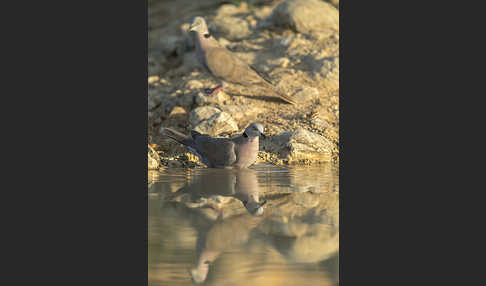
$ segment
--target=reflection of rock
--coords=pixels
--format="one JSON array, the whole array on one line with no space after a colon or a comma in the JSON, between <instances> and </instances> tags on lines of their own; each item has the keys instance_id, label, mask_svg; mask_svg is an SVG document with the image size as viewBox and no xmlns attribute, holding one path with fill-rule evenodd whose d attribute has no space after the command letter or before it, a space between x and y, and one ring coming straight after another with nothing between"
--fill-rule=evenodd
<instances>
[{"instance_id":1,"label":"reflection of rock","mask_svg":"<svg viewBox=\"0 0 486 286\"><path fill-rule=\"evenodd\" d=\"M334 192L333 186L337 183L333 180L335 176L332 173L332 168L330 164L320 166L322 167L319 170L319 176L316 176L316 170L312 168L308 169L296 170L293 169L289 170L290 184L293 191L298 192L310 192L315 193L330 192Z\"/></svg>"},{"instance_id":2,"label":"reflection of rock","mask_svg":"<svg viewBox=\"0 0 486 286\"><path fill-rule=\"evenodd\" d=\"M316 262L328 259L338 251L339 247L339 202L337 193L319 195L307 193L298 193L289 197L287 202L282 203L282 206L263 222L259 229L270 236L274 237L274 246L288 259L294 262L303 263Z\"/></svg>"},{"instance_id":3,"label":"reflection of rock","mask_svg":"<svg viewBox=\"0 0 486 286\"><path fill-rule=\"evenodd\" d=\"M305 265L300 265L296 268L296 264L289 264L287 259L280 253L271 247L263 240L250 240L242 250L228 251L220 255L211 268L211 273L206 281L207 285L220 286L226 285L239 286L244 286L248 285L257 286L267 286L271 285L286 286L306 285L335 286L328 274L315 266L311 264Z\"/></svg>"},{"instance_id":4,"label":"reflection of rock","mask_svg":"<svg viewBox=\"0 0 486 286\"><path fill-rule=\"evenodd\" d=\"M320 229L313 229L314 233L311 235L306 235L296 238L290 246L284 250L286 257L295 262L302 263L309 263L322 261L327 259L339 251L339 232L332 235L332 231L328 229L331 227L327 225L320 225Z\"/></svg>"}]
</instances>

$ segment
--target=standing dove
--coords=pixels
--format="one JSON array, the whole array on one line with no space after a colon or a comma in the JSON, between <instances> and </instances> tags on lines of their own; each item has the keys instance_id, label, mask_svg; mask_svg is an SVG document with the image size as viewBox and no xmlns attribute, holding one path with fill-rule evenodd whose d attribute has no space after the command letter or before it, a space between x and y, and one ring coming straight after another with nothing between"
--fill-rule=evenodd
<instances>
[{"instance_id":1,"label":"standing dove","mask_svg":"<svg viewBox=\"0 0 486 286\"><path fill-rule=\"evenodd\" d=\"M265 138L263 125L259 123L251 123L245 130L243 134L232 138L215 138L208 135L204 135L192 129L190 137L169 128L165 128L160 132L164 135L186 146L199 157L200 161L210 168L233 168L238 169L247 168L255 162L259 149L259 135Z\"/></svg>"},{"instance_id":2,"label":"standing dove","mask_svg":"<svg viewBox=\"0 0 486 286\"><path fill-rule=\"evenodd\" d=\"M221 89L228 83L261 89L275 96L288 103L295 104L293 99L277 89L269 80L265 78L257 71L228 50L220 45L210 34L205 20L201 17L196 17L190 27L190 31L196 32L196 56L201 65L218 81L222 83L207 92L211 95Z\"/></svg>"}]
</instances>

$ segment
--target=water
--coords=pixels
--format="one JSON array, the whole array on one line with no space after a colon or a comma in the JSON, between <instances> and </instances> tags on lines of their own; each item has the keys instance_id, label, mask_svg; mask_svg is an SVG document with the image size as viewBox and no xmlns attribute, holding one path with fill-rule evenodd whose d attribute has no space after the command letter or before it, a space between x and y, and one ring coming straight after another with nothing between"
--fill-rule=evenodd
<instances>
[{"instance_id":1,"label":"water","mask_svg":"<svg viewBox=\"0 0 486 286\"><path fill-rule=\"evenodd\" d=\"M260 165L247 170L195 169L169 169L163 172L149 173L149 285L193 285L197 283L204 285L280 285L338 285L339 217L339 189L337 172L328 164L317 168L286 168Z\"/></svg>"}]
</instances>

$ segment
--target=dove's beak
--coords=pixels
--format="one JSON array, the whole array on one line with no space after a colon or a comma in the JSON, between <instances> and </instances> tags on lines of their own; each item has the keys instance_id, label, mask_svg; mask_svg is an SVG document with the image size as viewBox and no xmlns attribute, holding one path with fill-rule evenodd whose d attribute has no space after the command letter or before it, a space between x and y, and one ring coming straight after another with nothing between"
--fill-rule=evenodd
<instances>
[{"instance_id":1,"label":"dove's beak","mask_svg":"<svg viewBox=\"0 0 486 286\"><path fill-rule=\"evenodd\" d=\"M266 135L262 133L260 133L262 138L265 139L266 137Z\"/></svg>"}]
</instances>

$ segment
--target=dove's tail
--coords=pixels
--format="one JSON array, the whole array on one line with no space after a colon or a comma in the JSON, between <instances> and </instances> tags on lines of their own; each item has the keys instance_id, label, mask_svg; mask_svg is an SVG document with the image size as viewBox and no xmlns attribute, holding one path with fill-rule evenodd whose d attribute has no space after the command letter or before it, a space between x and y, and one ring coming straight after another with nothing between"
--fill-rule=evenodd
<instances>
[{"instance_id":1,"label":"dove's tail","mask_svg":"<svg viewBox=\"0 0 486 286\"><path fill-rule=\"evenodd\" d=\"M161 134L181 144L185 145L189 147L194 147L194 141L192 138L192 137L185 135L179 132L169 128L164 128L161 130Z\"/></svg>"},{"instance_id":2,"label":"dove's tail","mask_svg":"<svg viewBox=\"0 0 486 286\"><path fill-rule=\"evenodd\" d=\"M267 79L263 78L265 79L264 84L267 87L266 90L269 90L273 92L273 95L279 98L285 102L288 103L295 105L296 105L296 101L291 97L287 95L282 91L280 90L270 82Z\"/></svg>"},{"instance_id":3,"label":"dove's tail","mask_svg":"<svg viewBox=\"0 0 486 286\"><path fill-rule=\"evenodd\" d=\"M273 87L273 92L274 90L275 95L284 101L291 104L296 105L296 104L295 100L281 91L279 90L275 87Z\"/></svg>"}]
</instances>

